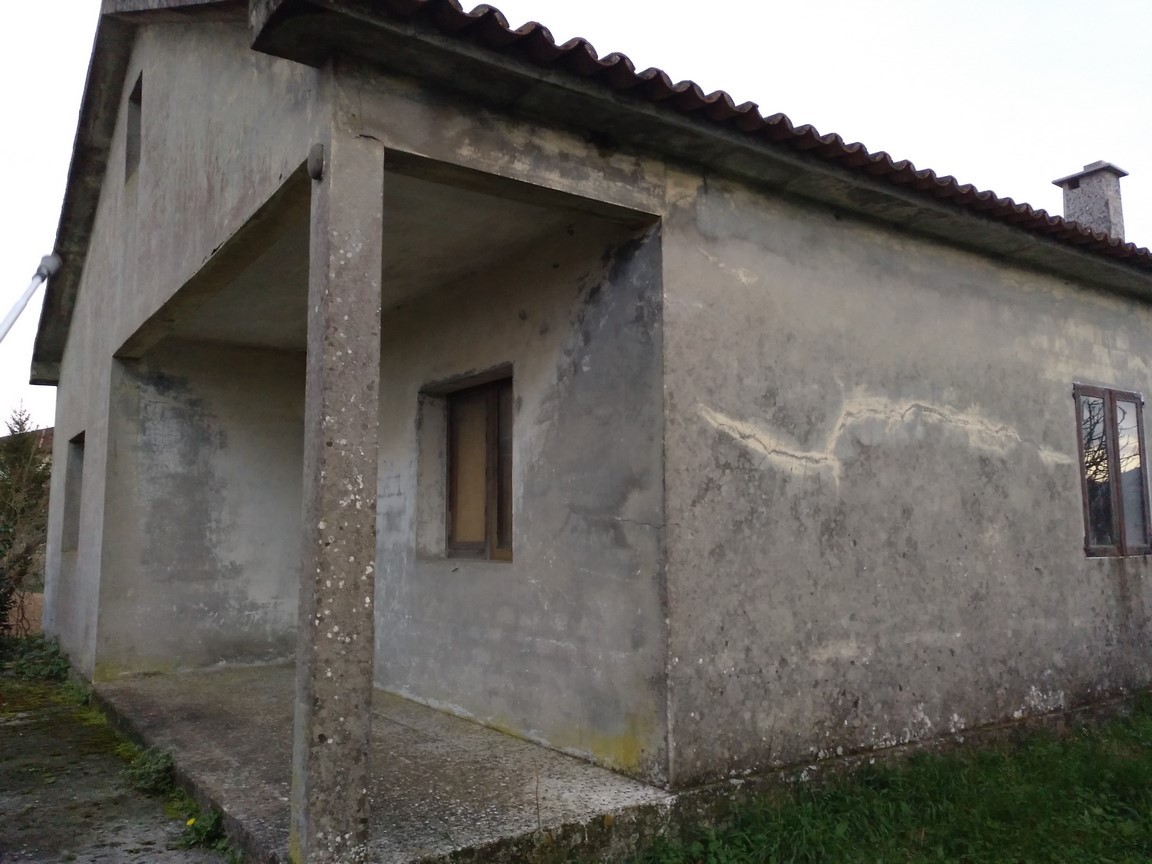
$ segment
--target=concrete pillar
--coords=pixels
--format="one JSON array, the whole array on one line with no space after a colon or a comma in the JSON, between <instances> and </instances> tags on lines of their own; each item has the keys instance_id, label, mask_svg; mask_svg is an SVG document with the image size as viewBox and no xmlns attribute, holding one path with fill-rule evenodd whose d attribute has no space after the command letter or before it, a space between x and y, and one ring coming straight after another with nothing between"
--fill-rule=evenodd
<instances>
[{"instance_id":1,"label":"concrete pillar","mask_svg":"<svg viewBox=\"0 0 1152 864\"><path fill-rule=\"evenodd\" d=\"M383 148L376 140L357 136L338 72L328 69L332 108L330 134L309 160L312 186L304 466L304 548L300 595L290 860L302 863L362 861L368 828L369 753L373 683L375 530L382 248Z\"/></svg>"}]
</instances>

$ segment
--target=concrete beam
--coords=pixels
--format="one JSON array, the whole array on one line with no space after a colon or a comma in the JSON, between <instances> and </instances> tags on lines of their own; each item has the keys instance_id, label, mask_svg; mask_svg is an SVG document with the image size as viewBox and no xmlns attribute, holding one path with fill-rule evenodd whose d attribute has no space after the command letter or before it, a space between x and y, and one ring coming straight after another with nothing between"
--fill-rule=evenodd
<instances>
[{"instance_id":1,"label":"concrete beam","mask_svg":"<svg viewBox=\"0 0 1152 864\"><path fill-rule=\"evenodd\" d=\"M868 174L725 127L611 90L596 79L580 78L560 68L548 68L441 31L419 20L406 21L388 15L382 6L347 0L251 0L249 20L254 49L317 67L333 56L352 58L457 94L464 102L561 128L585 131L603 148L655 154L705 169L710 174L737 178L794 197L895 226L912 233L1145 300L1152 298L1152 281L1146 269L1034 233Z\"/></svg>"},{"instance_id":2,"label":"concrete beam","mask_svg":"<svg viewBox=\"0 0 1152 864\"><path fill-rule=\"evenodd\" d=\"M131 335L114 354L119 359L138 359L171 334L181 320L185 320L222 292L290 230L300 225L309 211L311 188L303 163L252 216L208 258L200 269Z\"/></svg>"},{"instance_id":3,"label":"concrete beam","mask_svg":"<svg viewBox=\"0 0 1152 864\"><path fill-rule=\"evenodd\" d=\"M128 19L145 16L150 22L177 22L219 20L243 21L247 18L247 0L103 0L102 13Z\"/></svg>"},{"instance_id":4,"label":"concrete beam","mask_svg":"<svg viewBox=\"0 0 1152 864\"><path fill-rule=\"evenodd\" d=\"M320 165L310 158L312 185L304 470L304 550L300 594L290 860L309 863L361 861L368 828L369 748L373 684L375 532L380 345L384 152L381 143L352 132L352 111L341 91L339 71L329 66L324 75L331 96L332 118Z\"/></svg>"}]
</instances>

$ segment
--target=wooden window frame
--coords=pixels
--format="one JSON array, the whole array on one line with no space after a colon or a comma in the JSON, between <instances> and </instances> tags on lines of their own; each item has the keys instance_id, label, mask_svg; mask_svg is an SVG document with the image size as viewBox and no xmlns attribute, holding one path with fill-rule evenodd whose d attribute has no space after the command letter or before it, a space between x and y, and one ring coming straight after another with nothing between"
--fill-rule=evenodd
<instances>
[{"instance_id":1,"label":"wooden window frame","mask_svg":"<svg viewBox=\"0 0 1152 864\"><path fill-rule=\"evenodd\" d=\"M501 489L499 449L501 428L500 395L505 388L512 393L512 377L506 377L447 393L447 486L445 524L445 548L447 557L511 561L513 556L512 541L514 521L511 504L511 488ZM475 397L481 394L485 401L485 482L484 511L485 539L481 542L462 542L453 539L454 521L457 505L456 426L454 401ZM509 523L507 527L508 543L505 547L499 544L499 518L501 495L508 496ZM506 423L511 426L514 411L509 409Z\"/></svg>"},{"instance_id":2,"label":"wooden window frame","mask_svg":"<svg viewBox=\"0 0 1152 864\"><path fill-rule=\"evenodd\" d=\"M1073 390L1075 408L1078 450L1078 466L1082 496L1082 511L1084 526L1084 550L1089 557L1121 557L1147 555L1152 551L1148 541L1152 538L1149 509L1148 466L1143 417L1144 400L1141 393L1076 383ZM1085 469L1085 446L1082 415L1082 402L1085 397L1101 399L1104 406L1104 439L1109 481L1113 536L1116 541L1113 545L1093 544L1087 473ZM1116 418L1116 401L1134 402L1137 406L1137 430L1141 469L1141 486L1145 543L1130 542L1126 535L1126 523L1120 477L1118 424Z\"/></svg>"}]
</instances>

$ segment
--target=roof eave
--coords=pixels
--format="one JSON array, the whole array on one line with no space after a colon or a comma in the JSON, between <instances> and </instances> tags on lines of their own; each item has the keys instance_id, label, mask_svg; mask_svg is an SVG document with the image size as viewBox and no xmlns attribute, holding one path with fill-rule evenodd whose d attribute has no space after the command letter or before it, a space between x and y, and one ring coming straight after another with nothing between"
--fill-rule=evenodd
<instances>
[{"instance_id":1,"label":"roof eave","mask_svg":"<svg viewBox=\"0 0 1152 864\"><path fill-rule=\"evenodd\" d=\"M109 155L124 78L129 60L134 28L129 23L104 15L99 21L87 75L74 141L65 194L57 229L54 251L63 261L61 269L47 284L33 352L30 379L32 384L55 384L59 381L60 366Z\"/></svg>"},{"instance_id":2,"label":"roof eave","mask_svg":"<svg viewBox=\"0 0 1152 864\"><path fill-rule=\"evenodd\" d=\"M107 166L137 23L197 20L245 20L246 0L104 0L95 36L76 129L64 200L58 222L54 251L63 261L61 269L47 284L31 361L30 384L53 385L59 382L61 364Z\"/></svg>"},{"instance_id":3,"label":"roof eave","mask_svg":"<svg viewBox=\"0 0 1152 864\"><path fill-rule=\"evenodd\" d=\"M661 72L636 73L628 60L615 54L600 60L582 39L557 47L545 29L533 24L512 32L503 17L484 6L465 14L454 0L214 0L105 0L88 73L55 247L65 264L47 287L33 355L31 381L40 385L57 383L115 126L136 22L238 18L246 5L255 49L316 67L334 54L348 55L401 73L418 76L484 102L553 123L586 128L607 142L657 151L711 170L741 177L952 243L1152 300L1152 254L1064 220L891 159L805 127L794 128L781 114L764 119L753 105L734 106L725 93L704 95L690 82L672 85ZM626 78L627 89L605 83L580 69ZM469 17L483 36L467 35L458 25ZM663 102L633 91L659 92ZM492 40L515 50L494 50Z\"/></svg>"},{"instance_id":4,"label":"roof eave","mask_svg":"<svg viewBox=\"0 0 1152 864\"><path fill-rule=\"evenodd\" d=\"M147 17L150 21L227 20L242 21L247 19L248 0L103 0L102 10L104 14L116 16L127 20L137 17Z\"/></svg>"},{"instance_id":5,"label":"roof eave","mask_svg":"<svg viewBox=\"0 0 1152 864\"><path fill-rule=\"evenodd\" d=\"M638 73L621 54L600 58L583 39L557 45L546 29L531 23L512 31L502 15L486 6L464 13L456 0L251 0L249 9L254 48L315 67L338 54L451 89L468 98L527 117L592 132L601 141L662 153L709 170L747 179L948 242L1152 300L1152 253L1036 209L916 167L808 127L794 127L784 115L761 116L755 104L734 105L726 93L703 94L691 81L674 85L658 69Z\"/></svg>"}]
</instances>

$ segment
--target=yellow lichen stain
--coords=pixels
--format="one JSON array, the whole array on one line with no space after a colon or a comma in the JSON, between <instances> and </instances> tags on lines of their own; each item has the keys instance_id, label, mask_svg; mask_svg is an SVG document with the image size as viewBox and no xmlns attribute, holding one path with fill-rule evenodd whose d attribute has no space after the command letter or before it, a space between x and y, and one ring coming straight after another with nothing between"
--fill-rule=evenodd
<instances>
[{"instance_id":1,"label":"yellow lichen stain","mask_svg":"<svg viewBox=\"0 0 1152 864\"><path fill-rule=\"evenodd\" d=\"M547 747L584 758L622 773L636 773L641 769L644 758L648 751L655 725L653 718L637 715L629 715L625 732L613 734L582 727L558 728L546 734L528 734L502 717L484 718L482 725L512 737L529 740Z\"/></svg>"},{"instance_id":2,"label":"yellow lichen stain","mask_svg":"<svg viewBox=\"0 0 1152 864\"><path fill-rule=\"evenodd\" d=\"M634 773L640 770L650 747L654 723L652 718L633 714L627 718L624 732L610 733L584 727L557 731L550 742L556 748L576 754L591 757L595 762L625 773Z\"/></svg>"},{"instance_id":3,"label":"yellow lichen stain","mask_svg":"<svg viewBox=\"0 0 1152 864\"><path fill-rule=\"evenodd\" d=\"M290 864L300 864L302 858L299 841L295 828L290 831L289 843L288 858Z\"/></svg>"},{"instance_id":4,"label":"yellow lichen stain","mask_svg":"<svg viewBox=\"0 0 1152 864\"><path fill-rule=\"evenodd\" d=\"M509 724L501 718L489 718L481 720L473 720L484 726L511 737L529 740L534 740L525 734L522 730Z\"/></svg>"},{"instance_id":5,"label":"yellow lichen stain","mask_svg":"<svg viewBox=\"0 0 1152 864\"><path fill-rule=\"evenodd\" d=\"M169 674L176 671L175 664L168 662L149 664L139 664L136 668L128 669L116 664L107 662L98 662L94 665L92 683L100 683L113 681L128 676L145 676Z\"/></svg>"},{"instance_id":6,"label":"yellow lichen stain","mask_svg":"<svg viewBox=\"0 0 1152 864\"><path fill-rule=\"evenodd\" d=\"M703 190L703 183L701 178L698 174L681 171L668 166L665 175L664 187L665 195L665 209L669 212L678 208L688 212L694 207Z\"/></svg>"},{"instance_id":7,"label":"yellow lichen stain","mask_svg":"<svg viewBox=\"0 0 1152 864\"><path fill-rule=\"evenodd\" d=\"M603 823L605 828L611 828L614 823L614 817L611 813L603 815Z\"/></svg>"}]
</instances>

